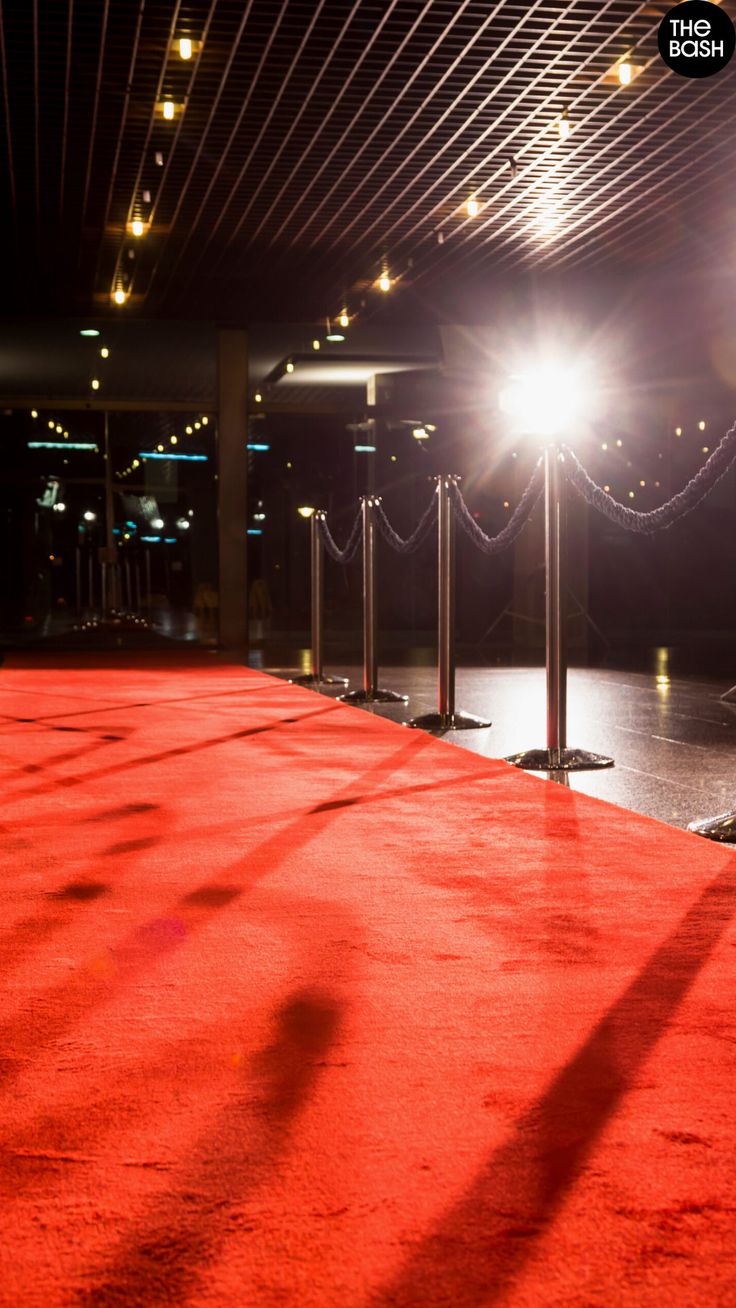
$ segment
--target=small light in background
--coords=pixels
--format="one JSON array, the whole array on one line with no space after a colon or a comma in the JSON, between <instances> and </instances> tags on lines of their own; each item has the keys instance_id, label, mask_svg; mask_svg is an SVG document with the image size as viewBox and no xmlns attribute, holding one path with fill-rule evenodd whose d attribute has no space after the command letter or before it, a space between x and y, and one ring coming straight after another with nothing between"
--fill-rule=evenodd
<instances>
[{"instance_id":1,"label":"small light in background","mask_svg":"<svg viewBox=\"0 0 736 1308\"><path fill-rule=\"evenodd\" d=\"M701 420L698 425L700 431L704 431L706 427L706 425L705 421Z\"/></svg>"},{"instance_id":2,"label":"small light in background","mask_svg":"<svg viewBox=\"0 0 736 1308\"><path fill-rule=\"evenodd\" d=\"M285 371L290 374L294 372L294 366L293 361L289 360L286 365Z\"/></svg>"},{"instance_id":3,"label":"small light in background","mask_svg":"<svg viewBox=\"0 0 736 1308\"><path fill-rule=\"evenodd\" d=\"M675 430L675 434L677 438L682 436L682 428L678 426Z\"/></svg>"},{"instance_id":4,"label":"small light in background","mask_svg":"<svg viewBox=\"0 0 736 1308\"><path fill-rule=\"evenodd\" d=\"M175 113L175 107L173 101L169 100L165 100L162 104L162 114L164 119L168 121L173 120Z\"/></svg>"},{"instance_id":5,"label":"small light in background","mask_svg":"<svg viewBox=\"0 0 736 1308\"><path fill-rule=\"evenodd\" d=\"M182 60L189 60L192 56L192 42L190 38L182 37L179 41L179 54Z\"/></svg>"},{"instance_id":6,"label":"small light in background","mask_svg":"<svg viewBox=\"0 0 736 1308\"><path fill-rule=\"evenodd\" d=\"M419 441L429 439L429 434L425 427L421 426L413 429L412 434L415 439Z\"/></svg>"},{"instance_id":7,"label":"small light in background","mask_svg":"<svg viewBox=\"0 0 736 1308\"><path fill-rule=\"evenodd\" d=\"M705 454L709 453L709 447L705 446L703 447L702 448L702 452Z\"/></svg>"},{"instance_id":8,"label":"small light in background","mask_svg":"<svg viewBox=\"0 0 736 1308\"><path fill-rule=\"evenodd\" d=\"M312 342L312 346L313 350L318 351L320 348L320 341L315 338Z\"/></svg>"},{"instance_id":9,"label":"small light in background","mask_svg":"<svg viewBox=\"0 0 736 1308\"><path fill-rule=\"evenodd\" d=\"M95 337L100 335L99 329L90 328L80 329L80 335L88 337Z\"/></svg>"},{"instance_id":10,"label":"small light in background","mask_svg":"<svg viewBox=\"0 0 736 1308\"><path fill-rule=\"evenodd\" d=\"M619 449L623 446L623 442L621 439L617 439L616 441L616 445Z\"/></svg>"},{"instance_id":11,"label":"small light in background","mask_svg":"<svg viewBox=\"0 0 736 1308\"><path fill-rule=\"evenodd\" d=\"M114 302L119 305L124 304L126 299L126 291L121 287L117 287L114 292L113 295Z\"/></svg>"},{"instance_id":12,"label":"small light in background","mask_svg":"<svg viewBox=\"0 0 736 1308\"><path fill-rule=\"evenodd\" d=\"M158 444L156 448L157 448L157 452L163 452L164 448L163 444Z\"/></svg>"},{"instance_id":13,"label":"small light in background","mask_svg":"<svg viewBox=\"0 0 736 1308\"><path fill-rule=\"evenodd\" d=\"M338 319L339 326L346 329L349 325L349 316L346 309L344 308L341 313Z\"/></svg>"},{"instance_id":14,"label":"small light in background","mask_svg":"<svg viewBox=\"0 0 736 1308\"><path fill-rule=\"evenodd\" d=\"M185 433L189 435L193 434L193 428L189 425L185 427Z\"/></svg>"},{"instance_id":15,"label":"small light in background","mask_svg":"<svg viewBox=\"0 0 736 1308\"><path fill-rule=\"evenodd\" d=\"M92 522L96 520L97 515L92 510L88 510L83 513L84 520L88 522Z\"/></svg>"},{"instance_id":16,"label":"small light in background","mask_svg":"<svg viewBox=\"0 0 736 1308\"><path fill-rule=\"evenodd\" d=\"M254 402L257 403L261 403L262 401L262 396L260 392L256 392L254 396Z\"/></svg>"},{"instance_id":17,"label":"small light in background","mask_svg":"<svg viewBox=\"0 0 736 1308\"><path fill-rule=\"evenodd\" d=\"M392 285L391 279L387 272L384 272L378 280L377 284L378 288L384 293L390 292Z\"/></svg>"},{"instance_id":18,"label":"small light in background","mask_svg":"<svg viewBox=\"0 0 736 1308\"><path fill-rule=\"evenodd\" d=\"M130 225L130 229L133 236L140 237L144 234L144 223L139 219L134 219Z\"/></svg>"},{"instance_id":19,"label":"small light in background","mask_svg":"<svg viewBox=\"0 0 736 1308\"><path fill-rule=\"evenodd\" d=\"M201 420L201 422L203 426L208 425L208 418L207 416L203 416Z\"/></svg>"},{"instance_id":20,"label":"small light in background","mask_svg":"<svg viewBox=\"0 0 736 1308\"><path fill-rule=\"evenodd\" d=\"M619 81L622 86L627 86L631 84L633 77L633 67L628 58L620 63L618 67L618 75Z\"/></svg>"},{"instance_id":21,"label":"small light in background","mask_svg":"<svg viewBox=\"0 0 736 1308\"><path fill-rule=\"evenodd\" d=\"M91 388L94 390L98 390L100 386L99 380L95 378L91 382Z\"/></svg>"},{"instance_id":22,"label":"small light in background","mask_svg":"<svg viewBox=\"0 0 736 1308\"><path fill-rule=\"evenodd\" d=\"M479 214L480 207L478 200L473 196L466 201L465 206L464 205L467 214L470 218L474 218Z\"/></svg>"},{"instance_id":23,"label":"small light in background","mask_svg":"<svg viewBox=\"0 0 736 1308\"><path fill-rule=\"evenodd\" d=\"M197 430L201 428L201 424L199 421L195 421L194 426L195 430Z\"/></svg>"},{"instance_id":24,"label":"small light in background","mask_svg":"<svg viewBox=\"0 0 736 1308\"><path fill-rule=\"evenodd\" d=\"M31 416L34 420L38 417L38 413L34 408L31 412Z\"/></svg>"},{"instance_id":25,"label":"small light in background","mask_svg":"<svg viewBox=\"0 0 736 1308\"><path fill-rule=\"evenodd\" d=\"M298 508L298 513L304 518L310 518L314 515L315 511L314 507L308 506L302 506Z\"/></svg>"},{"instance_id":26,"label":"small light in background","mask_svg":"<svg viewBox=\"0 0 736 1308\"><path fill-rule=\"evenodd\" d=\"M178 438L175 434L170 437L170 443L175 446L178 442Z\"/></svg>"},{"instance_id":27,"label":"small light in background","mask_svg":"<svg viewBox=\"0 0 736 1308\"><path fill-rule=\"evenodd\" d=\"M100 357L106 360L109 356L109 347L103 346L100 350Z\"/></svg>"},{"instance_id":28,"label":"small light in background","mask_svg":"<svg viewBox=\"0 0 736 1308\"><path fill-rule=\"evenodd\" d=\"M61 424L57 424L56 427L56 431L58 434L62 434L63 430L63 428Z\"/></svg>"}]
</instances>

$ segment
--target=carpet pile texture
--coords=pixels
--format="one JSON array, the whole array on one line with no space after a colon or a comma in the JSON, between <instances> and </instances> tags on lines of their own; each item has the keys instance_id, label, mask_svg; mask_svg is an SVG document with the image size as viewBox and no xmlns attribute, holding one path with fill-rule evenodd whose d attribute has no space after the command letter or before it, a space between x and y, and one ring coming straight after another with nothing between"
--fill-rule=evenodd
<instances>
[{"instance_id":1,"label":"carpet pile texture","mask_svg":"<svg viewBox=\"0 0 736 1308\"><path fill-rule=\"evenodd\" d=\"M203 657L180 665L141 656L137 666L45 667L19 661L0 668L1 834L0 931L0 1304L45 1308L172 1305L325 1308L736 1306L736 1178L734 1164L736 853L258 673Z\"/></svg>"}]
</instances>

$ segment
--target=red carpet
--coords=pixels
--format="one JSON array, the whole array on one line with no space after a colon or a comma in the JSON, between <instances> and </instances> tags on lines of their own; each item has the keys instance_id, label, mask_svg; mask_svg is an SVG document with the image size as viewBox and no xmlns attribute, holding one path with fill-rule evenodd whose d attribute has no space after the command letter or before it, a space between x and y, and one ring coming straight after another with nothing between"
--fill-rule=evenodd
<instances>
[{"instance_id":1,"label":"red carpet","mask_svg":"<svg viewBox=\"0 0 736 1308\"><path fill-rule=\"evenodd\" d=\"M269 678L204 659L173 669L143 658L139 668L1 667L3 902L0 916L2 1163L0 1304L29 1306L240 1305L367 1308L504 1305L736 1305L736 1177L734 1173L736 857L732 852Z\"/></svg>"}]
</instances>

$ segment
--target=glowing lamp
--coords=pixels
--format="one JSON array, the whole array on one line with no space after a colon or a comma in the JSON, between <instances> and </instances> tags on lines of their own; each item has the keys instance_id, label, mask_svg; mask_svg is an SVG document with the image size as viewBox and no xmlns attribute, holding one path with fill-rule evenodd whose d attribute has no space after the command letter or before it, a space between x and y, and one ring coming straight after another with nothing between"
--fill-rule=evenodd
<instances>
[{"instance_id":1,"label":"glowing lamp","mask_svg":"<svg viewBox=\"0 0 736 1308\"><path fill-rule=\"evenodd\" d=\"M568 431L581 418L586 396L579 372L549 363L534 371L514 377L500 395L500 409L512 418L519 429L527 434L549 437Z\"/></svg>"}]
</instances>

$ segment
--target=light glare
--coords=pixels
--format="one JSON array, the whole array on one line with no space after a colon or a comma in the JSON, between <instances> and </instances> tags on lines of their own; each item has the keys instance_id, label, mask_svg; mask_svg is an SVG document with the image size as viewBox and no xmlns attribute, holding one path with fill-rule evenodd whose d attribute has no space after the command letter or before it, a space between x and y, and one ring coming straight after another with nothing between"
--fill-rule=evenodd
<instances>
[{"instance_id":1,"label":"light glare","mask_svg":"<svg viewBox=\"0 0 736 1308\"><path fill-rule=\"evenodd\" d=\"M522 430L530 434L542 436L552 436L568 429L578 421L582 414L586 399L585 387L579 372L560 366L549 364L528 373L514 377L501 393L500 400L501 410L513 418Z\"/></svg>"}]
</instances>

